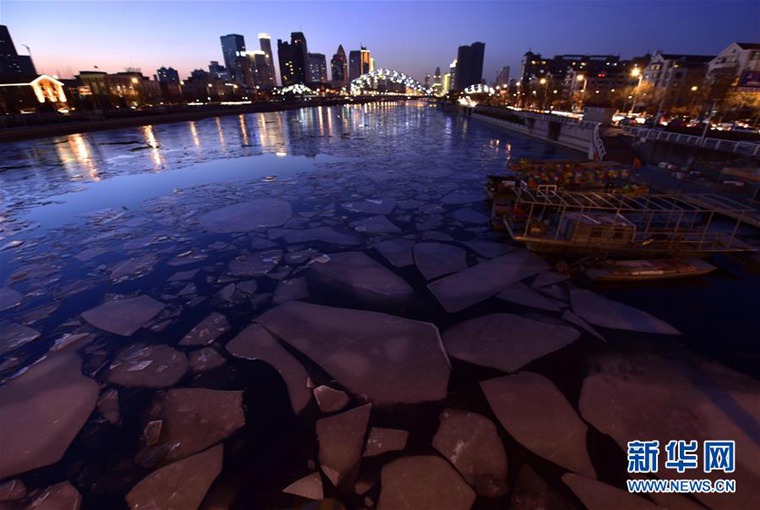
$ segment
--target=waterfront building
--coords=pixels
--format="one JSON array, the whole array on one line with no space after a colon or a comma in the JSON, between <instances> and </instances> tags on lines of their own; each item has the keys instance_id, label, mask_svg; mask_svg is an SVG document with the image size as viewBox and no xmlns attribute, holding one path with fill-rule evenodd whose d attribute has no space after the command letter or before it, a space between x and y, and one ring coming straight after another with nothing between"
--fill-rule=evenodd
<instances>
[{"instance_id":1,"label":"waterfront building","mask_svg":"<svg viewBox=\"0 0 760 510\"><path fill-rule=\"evenodd\" d=\"M449 67L449 83L445 90L448 91L454 90L456 81L457 59L454 59Z\"/></svg>"},{"instance_id":2,"label":"waterfront building","mask_svg":"<svg viewBox=\"0 0 760 510\"><path fill-rule=\"evenodd\" d=\"M0 113L26 113L47 111L52 112L67 106L67 98L63 82L53 77L42 74L30 80L25 79L21 80L13 77L0 81Z\"/></svg>"},{"instance_id":3,"label":"waterfront building","mask_svg":"<svg viewBox=\"0 0 760 510\"><path fill-rule=\"evenodd\" d=\"M303 84L307 82L308 62L308 57L307 44L304 34L300 32L292 32L290 44L286 41L278 40L278 56L280 68L282 85L287 86L297 84Z\"/></svg>"},{"instance_id":4,"label":"waterfront building","mask_svg":"<svg viewBox=\"0 0 760 510\"><path fill-rule=\"evenodd\" d=\"M179 75L177 71L170 67L162 67L157 70L157 81L161 83L179 83L180 81ZM216 62L212 62L212 64L219 64Z\"/></svg>"},{"instance_id":5,"label":"waterfront building","mask_svg":"<svg viewBox=\"0 0 760 510\"><path fill-rule=\"evenodd\" d=\"M370 51L361 45L360 50L352 50L349 55L349 81L356 79L358 77L371 71L371 60Z\"/></svg>"},{"instance_id":6,"label":"waterfront building","mask_svg":"<svg viewBox=\"0 0 760 510\"><path fill-rule=\"evenodd\" d=\"M328 83L327 74L326 55L319 53L309 53L308 56L309 80L308 81L312 83Z\"/></svg>"},{"instance_id":7,"label":"waterfront building","mask_svg":"<svg viewBox=\"0 0 760 510\"><path fill-rule=\"evenodd\" d=\"M451 89L451 73L445 73L442 78L442 92L446 93L447 91L448 93Z\"/></svg>"},{"instance_id":8,"label":"waterfront building","mask_svg":"<svg viewBox=\"0 0 760 510\"><path fill-rule=\"evenodd\" d=\"M482 76L485 44L481 42L476 42L470 45L463 45L458 48L456 71L454 83L455 90L463 90L469 86L473 85L480 84L482 80Z\"/></svg>"},{"instance_id":9,"label":"waterfront building","mask_svg":"<svg viewBox=\"0 0 760 510\"><path fill-rule=\"evenodd\" d=\"M251 85L252 78L251 71L249 67L244 37L238 34L230 34L220 37L225 66L229 74L231 79L240 85Z\"/></svg>"},{"instance_id":10,"label":"waterfront building","mask_svg":"<svg viewBox=\"0 0 760 510\"><path fill-rule=\"evenodd\" d=\"M667 54L657 50L642 71L643 79L653 90L652 97L658 99L657 104L650 105L654 110L656 106L657 117L666 112L674 110L689 109L695 102L697 93L704 82L710 62L714 60L716 56Z\"/></svg>"},{"instance_id":11,"label":"waterfront building","mask_svg":"<svg viewBox=\"0 0 760 510\"><path fill-rule=\"evenodd\" d=\"M32 61L31 56L26 56L18 54L8 29L6 25L0 25L0 80L11 80L21 78L37 78L37 73Z\"/></svg>"},{"instance_id":12,"label":"waterfront building","mask_svg":"<svg viewBox=\"0 0 760 510\"><path fill-rule=\"evenodd\" d=\"M504 66L498 74L494 83L494 86L506 86L509 84L510 66Z\"/></svg>"},{"instance_id":13,"label":"waterfront building","mask_svg":"<svg viewBox=\"0 0 760 510\"><path fill-rule=\"evenodd\" d=\"M749 73L760 73L760 43L741 43L733 42L709 62L705 79L705 86L720 92L725 88L729 88L734 85L747 89L746 91L760 92L760 89L747 87Z\"/></svg>"},{"instance_id":14,"label":"waterfront building","mask_svg":"<svg viewBox=\"0 0 760 510\"><path fill-rule=\"evenodd\" d=\"M339 87L345 85L347 82L348 71L347 73L347 61L346 54L341 44L338 48L331 60L331 76L333 85Z\"/></svg>"},{"instance_id":15,"label":"waterfront building","mask_svg":"<svg viewBox=\"0 0 760 510\"><path fill-rule=\"evenodd\" d=\"M260 49L264 52L266 61L266 68L258 68L257 71L262 81L262 88L266 90L270 90L276 87L276 80L274 63L272 53L270 35L267 33L259 33L258 36L260 43Z\"/></svg>"},{"instance_id":16,"label":"waterfront building","mask_svg":"<svg viewBox=\"0 0 760 510\"><path fill-rule=\"evenodd\" d=\"M227 81L231 81L231 77L226 67L222 65L220 65L218 61L211 61L208 67L210 74L216 78Z\"/></svg>"}]
</instances>

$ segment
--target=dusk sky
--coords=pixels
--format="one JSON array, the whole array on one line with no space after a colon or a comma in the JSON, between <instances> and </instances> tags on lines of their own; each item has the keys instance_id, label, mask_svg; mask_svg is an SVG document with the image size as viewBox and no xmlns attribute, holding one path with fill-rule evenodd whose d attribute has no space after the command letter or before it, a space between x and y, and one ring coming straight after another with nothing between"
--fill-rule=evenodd
<instances>
[{"instance_id":1,"label":"dusk sky","mask_svg":"<svg viewBox=\"0 0 760 510\"><path fill-rule=\"evenodd\" d=\"M211 60L223 61L219 36L231 33L244 34L248 50L258 49L257 33L270 32L274 53L277 39L288 39L291 31L304 31L310 51L326 54L328 61L341 43L347 52L362 45L368 47L378 66L403 71L420 80L438 66L445 73L459 46L482 40L486 45L483 77L491 83L502 66L510 65L512 78L519 72L521 54L530 49L548 56L565 53L618 54L625 59L659 49L672 53L715 55L731 42L760 42L760 3L756 1L639 1L615 0L593 1L493 1L489 2L427 1L300 2L220 1L215 2L167 0L159 1L0 1L0 23L8 26L19 53L27 54L23 45L29 46L38 71L69 78L81 70L101 69L112 73L136 66L151 77L160 66L173 66L184 80L193 68L206 68Z\"/></svg>"}]
</instances>

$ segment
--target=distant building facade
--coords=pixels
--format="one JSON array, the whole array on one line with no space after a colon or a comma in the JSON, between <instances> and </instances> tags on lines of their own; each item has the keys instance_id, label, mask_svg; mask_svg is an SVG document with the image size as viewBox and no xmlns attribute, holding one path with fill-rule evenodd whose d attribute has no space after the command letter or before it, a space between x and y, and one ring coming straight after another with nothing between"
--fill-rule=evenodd
<instances>
[{"instance_id":1,"label":"distant building facade","mask_svg":"<svg viewBox=\"0 0 760 510\"><path fill-rule=\"evenodd\" d=\"M348 70L347 66L348 64L346 54L341 44L331 59L331 75L333 86L343 86L347 84Z\"/></svg>"},{"instance_id":2,"label":"distant building facade","mask_svg":"<svg viewBox=\"0 0 760 510\"><path fill-rule=\"evenodd\" d=\"M501 87L509 85L510 70L510 66L504 66L498 74L494 83L494 86L501 86Z\"/></svg>"},{"instance_id":3,"label":"distant building facade","mask_svg":"<svg viewBox=\"0 0 760 510\"><path fill-rule=\"evenodd\" d=\"M308 81L312 83L327 83L327 68L325 55L320 53L309 53L308 56L309 80Z\"/></svg>"},{"instance_id":4,"label":"distant building facade","mask_svg":"<svg viewBox=\"0 0 760 510\"><path fill-rule=\"evenodd\" d=\"M371 71L371 58L369 50L363 46L358 50L352 50L349 55L349 82Z\"/></svg>"},{"instance_id":5,"label":"distant building facade","mask_svg":"<svg viewBox=\"0 0 760 510\"><path fill-rule=\"evenodd\" d=\"M170 67L162 67L157 70L157 81L161 83L180 83L179 73L174 69ZM211 63L214 64L214 62Z\"/></svg>"},{"instance_id":6,"label":"distant building facade","mask_svg":"<svg viewBox=\"0 0 760 510\"><path fill-rule=\"evenodd\" d=\"M6 25L0 25L0 80L10 80L18 78L32 78L38 76L30 56L18 55L16 49L8 29Z\"/></svg>"},{"instance_id":7,"label":"distant building facade","mask_svg":"<svg viewBox=\"0 0 760 510\"><path fill-rule=\"evenodd\" d=\"M278 40L278 57L279 61L282 85L287 86L297 84L303 84L307 82L308 64L308 53L306 40L304 34L300 32L292 32L290 44L286 41Z\"/></svg>"},{"instance_id":8,"label":"distant building facade","mask_svg":"<svg viewBox=\"0 0 760 510\"><path fill-rule=\"evenodd\" d=\"M482 75L484 58L485 44L481 42L476 42L468 46L464 45L458 48L456 70L454 86L455 90L463 90L469 86L482 83Z\"/></svg>"}]
</instances>

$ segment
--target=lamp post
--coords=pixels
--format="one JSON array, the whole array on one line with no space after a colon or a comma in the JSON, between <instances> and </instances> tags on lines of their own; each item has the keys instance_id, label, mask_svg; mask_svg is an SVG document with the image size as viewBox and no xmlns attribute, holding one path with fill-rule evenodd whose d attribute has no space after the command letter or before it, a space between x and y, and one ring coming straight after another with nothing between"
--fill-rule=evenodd
<instances>
[{"instance_id":1,"label":"lamp post","mask_svg":"<svg viewBox=\"0 0 760 510\"><path fill-rule=\"evenodd\" d=\"M697 95L698 90L698 86L692 86L690 90L691 90L692 94L692 100L689 109L688 114L691 119L692 112L694 108L698 94Z\"/></svg>"},{"instance_id":2,"label":"lamp post","mask_svg":"<svg viewBox=\"0 0 760 510\"><path fill-rule=\"evenodd\" d=\"M585 93L587 85L588 80L586 78L583 74L580 74L576 76L576 81L578 82L583 81L583 86L581 90L581 93L579 105L579 111L582 111L583 109Z\"/></svg>"},{"instance_id":3,"label":"lamp post","mask_svg":"<svg viewBox=\"0 0 760 510\"><path fill-rule=\"evenodd\" d=\"M643 75L638 67L634 67L634 68L631 72L631 77L635 78L638 77L638 82L635 88L632 102L630 110L628 114L629 116L633 114L635 107L636 101L641 84L642 83Z\"/></svg>"},{"instance_id":4,"label":"lamp post","mask_svg":"<svg viewBox=\"0 0 760 510\"><path fill-rule=\"evenodd\" d=\"M545 89L543 104L542 105L542 110L546 109L547 98L548 94L548 80L545 78L541 78L539 82L542 86L543 84Z\"/></svg>"}]
</instances>

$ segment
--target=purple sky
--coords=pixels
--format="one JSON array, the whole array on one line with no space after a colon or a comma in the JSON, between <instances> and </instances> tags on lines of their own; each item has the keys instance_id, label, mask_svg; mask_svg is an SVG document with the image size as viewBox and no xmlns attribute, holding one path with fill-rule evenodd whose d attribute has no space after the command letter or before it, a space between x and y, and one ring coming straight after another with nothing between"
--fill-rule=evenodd
<instances>
[{"instance_id":1,"label":"purple sky","mask_svg":"<svg viewBox=\"0 0 760 510\"><path fill-rule=\"evenodd\" d=\"M416 1L293 2L152 0L148 1L25 1L0 0L0 24L7 24L19 52L27 53L23 45L29 46L38 71L67 77L96 66L111 73L135 66L151 77L161 65L176 67L183 79L195 68L207 68L209 60L222 60L219 36L230 33L244 34L249 49L258 49L257 33L270 32L275 53L277 38L288 39L291 31L304 31L310 51L327 54L328 61L340 43L347 51L367 45L378 66L397 69L421 80L439 65L444 73L461 45L480 40L486 43L484 77L491 83L502 66L510 65L512 78L518 74L521 55L530 48L547 56L564 53L620 54L624 59L659 49L667 52L715 55L731 42L760 42L760 1L670 1L603 0L591 1L557 0L466 2L439 0L434 2Z\"/></svg>"}]
</instances>

